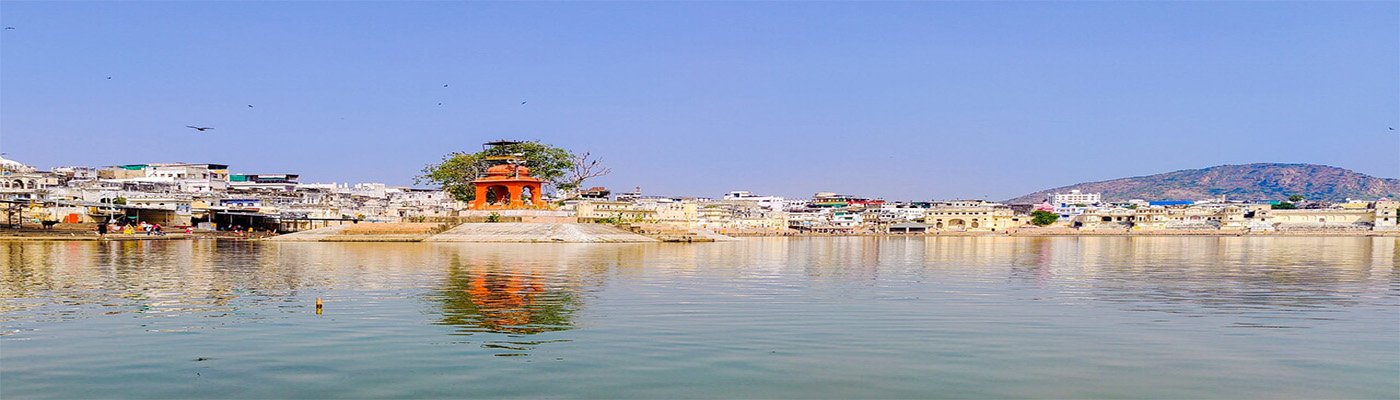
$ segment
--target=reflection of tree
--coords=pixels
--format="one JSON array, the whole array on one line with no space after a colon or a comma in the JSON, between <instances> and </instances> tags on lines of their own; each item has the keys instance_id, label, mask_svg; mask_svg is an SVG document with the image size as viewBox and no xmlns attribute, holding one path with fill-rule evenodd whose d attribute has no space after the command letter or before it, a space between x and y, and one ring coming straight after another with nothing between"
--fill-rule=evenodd
<instances>
[{"instance_id":1,"label":"reflection of tree","mask_svg":"<svg viewBox=\"0 0 1400 400\"><path fill-rule=\"evenodd\" d=\"M453 266L449 268L445 286L439 290L438 299L442 305L443 318L440 324L460 326L462 331L528 334L572 329L572 314L576 310L578 301L574 293L547 285L541 276L529 272L474 270Z\"/></svg>"}]
</instances>

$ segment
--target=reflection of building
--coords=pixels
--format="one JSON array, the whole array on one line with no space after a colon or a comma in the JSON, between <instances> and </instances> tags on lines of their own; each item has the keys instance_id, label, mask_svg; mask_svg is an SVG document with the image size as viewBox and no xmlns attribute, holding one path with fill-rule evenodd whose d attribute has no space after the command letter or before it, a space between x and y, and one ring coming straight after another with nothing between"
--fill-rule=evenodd
<instances>
[{"instance_id":1,"label":"reflection of building","mask_svg":"<svg viewBox=\"0 0 1400 400\"><path fill-rule=\"evenodd\" d=\"M541 277L531 274L489 271L470 271L454 268L449 271L447 286L442 290L443 314L442 324L459 326L472 331L485 330L490 332L530 334L571 329L572 325L571 317L577 303L571 293L548 286Z\"/></svg>"}]
</instances>

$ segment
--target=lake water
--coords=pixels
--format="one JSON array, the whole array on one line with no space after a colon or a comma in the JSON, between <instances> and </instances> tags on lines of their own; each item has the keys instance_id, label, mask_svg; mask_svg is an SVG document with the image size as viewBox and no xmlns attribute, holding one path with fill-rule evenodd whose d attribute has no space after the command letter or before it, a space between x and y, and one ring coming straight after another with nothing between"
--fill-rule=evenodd
<instances>
[{"instance_id":1,"label":"lake water","mask_svg":"<svg viewBox=\"0 0 1400 400\"><path fill-rule=\"evenodd\" d=\"M0 248L0 392L2 398L282 398L449 397L680 398L1395 398L1400 395L1400 238L1326 237L858 238L753 238L731 243L639 244L272 243L209 241L96 242L4 242Z\"/></svg>"}]
</instances>

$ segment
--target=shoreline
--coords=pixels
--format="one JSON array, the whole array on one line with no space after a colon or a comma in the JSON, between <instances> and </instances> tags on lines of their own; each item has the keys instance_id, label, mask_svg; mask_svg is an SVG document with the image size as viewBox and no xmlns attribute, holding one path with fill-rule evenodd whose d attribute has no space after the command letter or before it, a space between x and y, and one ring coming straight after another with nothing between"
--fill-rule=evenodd
<instances>
[{"instance_id":1,"label":"shoreline","mask_svg":"<svg viewBox=\"0 0 1400 400\"><path fill-rule=\"evenodd\" d=\"M104 238L90 232L83 233L77 232L12 232L0 231L0 241L131 241L154 240L256 240L266 236L238 236L230 234L196 233L191 234L183 233L168 233L164 235L147 235L143 233L129 234L107 234Z\"/></svg>"},{"instance_id":2,"label":"shoreline","mask_svg":"<svg viewBox=\"0 0 1400 400\"><path fill-rule=\"evenodd\" d=\"M1389 237L1400 238L1400 231L1331 232L1212 232L1191 231L1187 232L1153 232L1149 233L1103 232L1019 232L1015 233L995 232L951 232L920 234L897 234L881 233L859 234L728 234L736 238L834 238L857 237L892 238L898 237L913 238L962 237ZM110 234L104 238L89 234L52 234L36 235L6 234L0 233L0 241L131 241L154 240L229 240L242 241L271 239L278 236L251 237L243 236L173 233L161 236ZM372 243L395 242L418 242L413 240L391 240L394 238L381 238L376 235L364 235L360 240L332 240L327 242L361 242ZM516 243L560 243L552 240L514 242Z\"/></svg>"},{"instance_id":3,"label":"shoreline","mask_svg":"<svg viewBox=\"0 0 1400 400\"><path fill-rule=\"evenodd\" d=\"M126 241L149 240L187 240L202 239L204 238L188 234L169 234L161 236L139 234L125 235L107 235L107 237L99 237L91 234L87 235L74 234L70 235L13 235L0 236L0 241Z\"/></svg>"},{"instance_id":4,"label":"shoreline","mask_svg":"<svg viewBox=\"0 0 1400 400\"><path fill-rule=\"evenodd\" d=\"M1306 232L1228 232L1185 231L1181 232L1035 232L949 232L918 234L877 233L859 234L795 234L791 235L771 234L741 234L731 233L726 235L734 237L1180 237L1184 236L1201 237L1400 237L1400 231L1330 232L1326 231Z\"/></svg>"}]
</instances>

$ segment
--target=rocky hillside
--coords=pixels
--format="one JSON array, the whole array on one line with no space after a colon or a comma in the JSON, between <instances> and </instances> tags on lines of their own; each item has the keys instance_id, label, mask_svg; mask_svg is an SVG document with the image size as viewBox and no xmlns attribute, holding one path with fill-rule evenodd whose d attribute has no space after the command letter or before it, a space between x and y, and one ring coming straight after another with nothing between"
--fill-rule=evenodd
<instances>
[{"instance_id":1,"label":"rocky hillside","mask_svg":"<svg viewBox=\"0 0 1400 400\"><path fill-rule=\"evenodd\" d=\"M1342 201L1348 198L1359 199L1375 199L1381 197L1400 198L1400 179L1379 178L1336 167L1308 164L1259 163L1243 165L1225 165L1201 169L1184 170L1160 174L1070 185L1032 193L1005 201L1011 204L1039 203L1052 193L1063 193L1075 189L1088 193L1102 193L1104 201L1122 201L1140 199L1152 201L1169 200L1197 200L1213 198L1223 195L1229 199L1242 200L1283 199L1296 193L1312 200Z\"/></svg>"}]
</instances>

